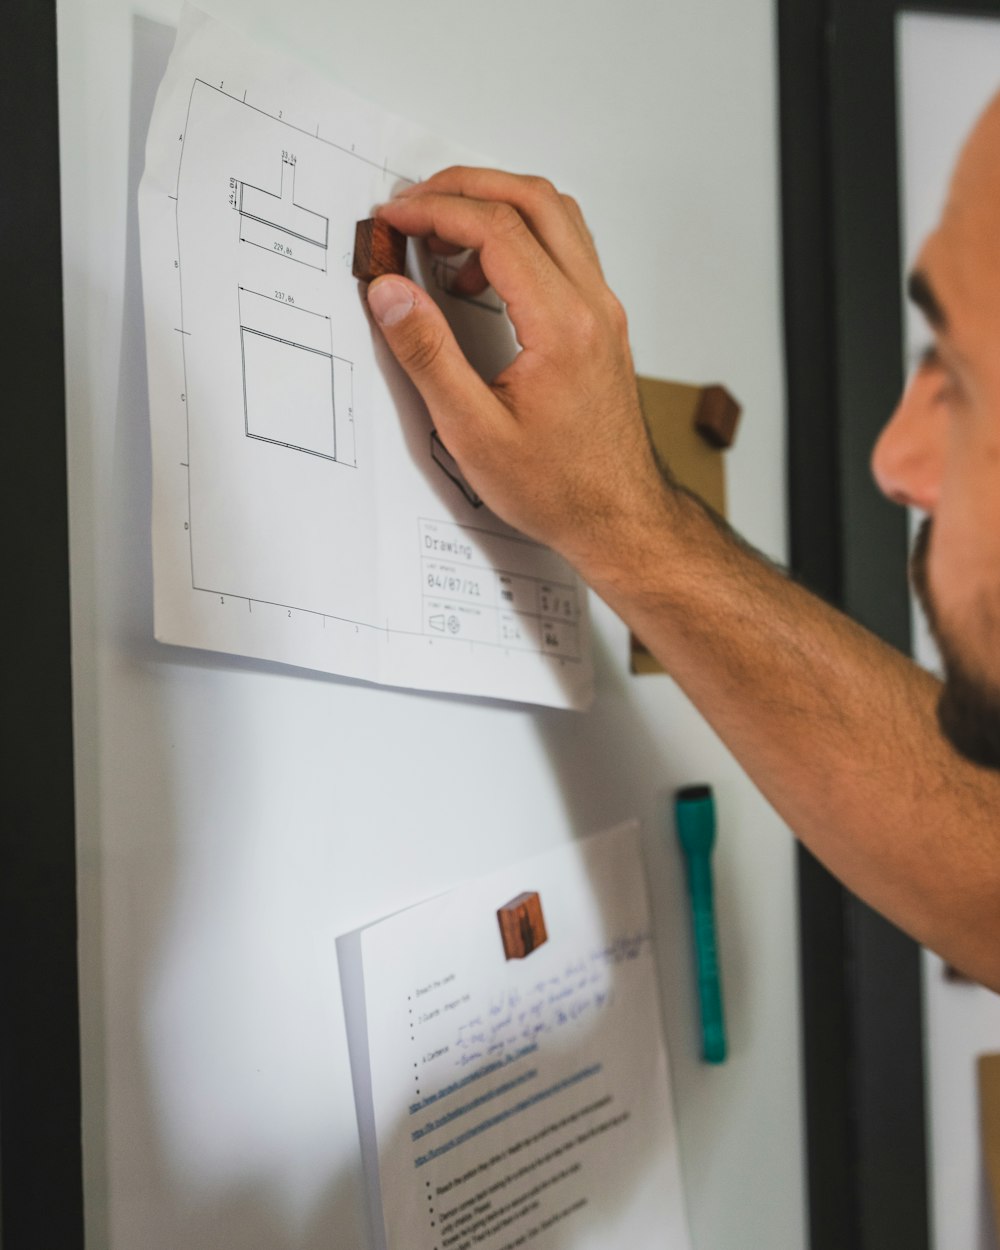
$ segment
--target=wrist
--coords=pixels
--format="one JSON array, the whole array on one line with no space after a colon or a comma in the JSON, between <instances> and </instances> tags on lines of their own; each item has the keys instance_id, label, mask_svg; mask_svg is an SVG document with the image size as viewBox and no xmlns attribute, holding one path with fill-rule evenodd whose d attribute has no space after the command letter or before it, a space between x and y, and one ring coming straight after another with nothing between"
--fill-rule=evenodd
<instances>
[{"instance_id":1,"label":"wrist","mask_svg":"<svg viewBox=\"0 0 1000 1250\"><path fill-rule=\"evenodd\" d=\"M683 535L688 526L686 514L696 504L657 470L642 489L619 493L605 514L594 518L593 523L568 536L561 553L573 564L588 583L609 601L625 594L630 598L661 592L665 571L675 566L678 559L683 559Z\"/></svg>"},{"instance_id":2,"label":"wrist","mask_svg":"<svg viewBox=\"0 0 1000 1250\"><path fill-rule=\"evenodd\" d=\"M719 626L718 615L737 617L741 611L738 600L753 588L748 584L760 571L757 560L748 560L744 545L702 501L668 478L641 506L622 512L608 528L603 541L574 556L568 554L583 577L608 605L661 657L671 654L670 671L676 668L680 653L691 641L712 635Z\"/></svg>"}]
</instances>

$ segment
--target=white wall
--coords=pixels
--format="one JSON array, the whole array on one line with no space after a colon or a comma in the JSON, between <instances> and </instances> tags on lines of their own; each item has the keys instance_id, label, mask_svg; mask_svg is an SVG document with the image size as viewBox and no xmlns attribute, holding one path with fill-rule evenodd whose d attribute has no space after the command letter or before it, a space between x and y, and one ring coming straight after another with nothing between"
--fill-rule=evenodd
<instances>
[{"instance_id":1,"label":"white wall","mask_svg":"<svg viewBox=\"0 0 1000 1250\"><path fill-rule=\"evenodd\" d=\"M946 980L941 959L927 952L924 958L924 1004L928 1093L932 1226L936 1250L996 1250L998 1244L982 1170L975 1063L978 1053L1000 1051L1000 997L983 988ZM899 25L900 119L904 265L910 267L922 240L935 224L960 144L986 103L1000 86L1000 20L906 13ZM914 602L915 656L933 670L938 660L919 608ZM906 346L912 357L929 338L917 311L906 309Z\"/></svg>"},{"instance_id":2,"label":"white wall","mask_svg":"<svg viewBox=\"0 0 1000 1250\"><path fill-rule=\"evenodd\" d=\"M151 640L150 473L135 205L145 125L178 10L173 0L61 0L59 20L79 837L86 1211L91 1250L358 1249L367 1245L355 1124L334 952L335 935L467 877L636 813L645 824L666 1017L695 1245L701 1250L801 1250L804 1218L793 850L788 834L667 678L629 678L624 628L598 607L597 705L585 716L390 691L252 662L159 647ZM638 368L663 377L726 382L745 405L744 426L730 460L731 513L746 535L772 555L784 554L784 467L773 14L771 0L699 0L477 4L452 0L349 6L336 0L211 0L212 11L302 56L363 94L511 167L549 174L585 205L611 282L629 309ZM680 867L666 823L672 787L704 778L716 785L721 832L717 866L722 955L733 1056L720 1071L699 1064L691 955Z\"/></svg>"}]
</instances>

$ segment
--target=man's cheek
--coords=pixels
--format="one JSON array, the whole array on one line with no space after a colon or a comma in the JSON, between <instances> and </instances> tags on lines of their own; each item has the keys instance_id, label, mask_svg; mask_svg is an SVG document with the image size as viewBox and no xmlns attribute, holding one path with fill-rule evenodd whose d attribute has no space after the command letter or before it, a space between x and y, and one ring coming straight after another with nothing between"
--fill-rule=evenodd
<instances>
[{"instance_id":1,"label":"man's cheek","mask_svg":"<svg viewBox=\"0 0 1000 1250\"><path fill-rule=\"evenodd\" d=\"M974 517L965 505L942 507L935 513L927 559L927 585L938 621L944 629L960 628L969 618L963 607L974 593L981 578L981 555Z\"/></svg>"}]
</instances>

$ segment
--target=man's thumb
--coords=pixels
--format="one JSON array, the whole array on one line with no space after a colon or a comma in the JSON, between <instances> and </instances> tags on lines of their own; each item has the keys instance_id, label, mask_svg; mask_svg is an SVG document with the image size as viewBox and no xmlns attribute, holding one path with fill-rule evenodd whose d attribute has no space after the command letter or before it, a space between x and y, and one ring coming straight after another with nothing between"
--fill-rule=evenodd
<instances>
[{"instance_id":1,"label":"man's thumb","mask_svg":"<svg viewBox=\"0 0 1000 1250\"><path fill-rule=\"evenodd\" d=\"M471 408L492 400L489 389L472 369L458 345L442 313L425 292L404 278L384 276L372 283L368 291L369 306L392 352L421 394L433 417Z\"/></svg>"}]
</instances>

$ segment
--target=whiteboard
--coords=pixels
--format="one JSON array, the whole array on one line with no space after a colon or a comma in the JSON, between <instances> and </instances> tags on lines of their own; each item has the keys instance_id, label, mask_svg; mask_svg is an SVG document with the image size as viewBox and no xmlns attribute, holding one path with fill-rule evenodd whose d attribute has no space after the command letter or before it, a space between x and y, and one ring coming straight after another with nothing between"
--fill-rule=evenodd
<instances>
[{"instance_id":1,"label":"whiteboard","mask_svg":"<svg viewBox=\"0 0 1000 1250\"><path fill-rule=\"evenodd\" d=\"M147 120L179 11L173 0L62 0L58 3L79 878L85 1200L88 1244L96 1250L364 1247L369 1244L334 944L337 935L475 875L636 815L643 825L688 1201L695 1247L799 1250L805 1239L793 844L787 832L668 678L628 676L626 629L594 603L597 700L587 715L382 689L252 661L166 648L152 642L149 446L135 199ZM784 554L784 462L773 12L763 0L548 4L383 3L374 26L371 9L310 1L213 0L211 12L302 58L364 96L508 167L547 174L584 204L612 286L628 308L639 371L682 381L724 381L745 405L744 425L728 466L731 515L750 540L778 559ZM673 787L702 779L715 784L719 810L718 907L732 1057L720 1070L699 1063L692 960L681 868L667 820Z\"/></svg>"},{"instance_id":2,"label":"whiteboard","mask_svg":"<svg viewBox=\"0 0 1000 1250\"><path fill-rule=\"evenodd\" d=\"M1000 19L908 13L901 16L898 30L900 173L900 196L905 272L910 268L922 241L935 224L961 144L987 102L1000 86ZM945 981L942 960L927 951L924 956L925 1015L932 1220L936 1250L997 1250L990 1205L982 1175L975 1065L976 1054L1000 1049L1000 998L986 989ZM915 658L930 668L936 668L936 654L922 614L914 603ZM926 341L926 331L915 309L904 311L905 342L911 357Z\"/></svg>"}]
</instances>

